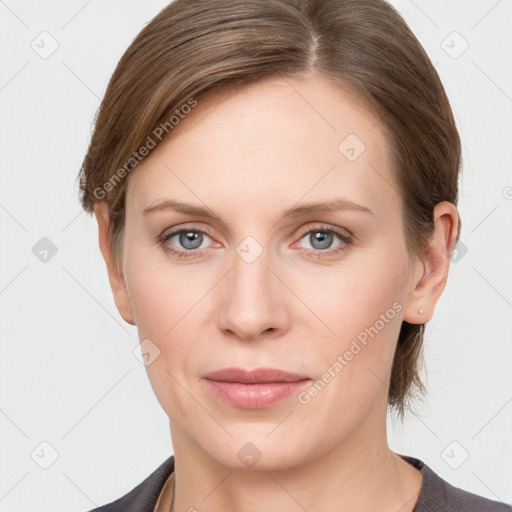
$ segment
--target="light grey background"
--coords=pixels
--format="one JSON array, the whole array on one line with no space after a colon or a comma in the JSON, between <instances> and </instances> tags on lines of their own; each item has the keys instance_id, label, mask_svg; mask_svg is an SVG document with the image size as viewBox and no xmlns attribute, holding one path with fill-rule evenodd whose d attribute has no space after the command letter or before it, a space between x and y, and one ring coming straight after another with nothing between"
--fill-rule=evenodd
<instances>
[{"instance_id":1,"label":"light grey background","mask_svg":"<svg viewBox=\"0 0 512 512\"><path fill-rule=\"evenodd\" d=\"M1 227L0 258L0 511L83 511L117 498L139 483L172 453L167 418L153 394L143 366L136 357L138 338L135 328L124 323L114 305L97 242L95 221L80 210L75 179L90 137L93 118L116 63L135 35L168 2L155 0L140 2L88 0L27 2L0 0L0 223ZM395 451L420 458L452 484L493 499L512 503L512 273L510 264L512 251L512 74L512 3L508 0L400 1L394 2L434 61L452 103L463 143L464 166L459 208L462 219L462 246L452 265L447 288L427 329L426 347L428 398L424 405L417 404L418 418L410 414L404 425L389 423L390 445ZM46 236L58 249L55 255L47 248Z\"/></svg>"}]
</instances>

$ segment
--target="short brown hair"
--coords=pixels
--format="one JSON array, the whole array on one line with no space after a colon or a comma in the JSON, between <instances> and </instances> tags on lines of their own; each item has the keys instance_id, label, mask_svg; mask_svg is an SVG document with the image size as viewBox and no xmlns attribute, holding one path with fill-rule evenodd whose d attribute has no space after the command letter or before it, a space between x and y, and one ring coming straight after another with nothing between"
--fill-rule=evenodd
<instances>
[{"instance_id":1,"label":"short brown hair","mask_svg":"<svg viewBox=\"0 0 512 512\"><path fill-rule=\"evenodd\" d=\"M166 132L172 134L169 120L193 100L198 101L208 93L223 89L232 90L277 75L296 77L312 72L354 92L378 114L388 135L396 175L404 204L403 215L404 231L409 253L421 256L434 232L433 209L439 202L448 201L457 206L461 150L459 137L449 102L439 77L426 53L400 14L384 0L192 0L176 0L165 8L141 31L121 58L112 76L96 117L92 138L80 172L81 202L86 211L91 212L96 202L105 201L109 208L113 255L119 257L125 216L126 176L139 160L133 156L149 139L159 126L167 127ZM411 399L424 391L419 372L425 324L410 324L403 321L395 353L387 403L402 416Z\"/></svg>"}]
</instances>

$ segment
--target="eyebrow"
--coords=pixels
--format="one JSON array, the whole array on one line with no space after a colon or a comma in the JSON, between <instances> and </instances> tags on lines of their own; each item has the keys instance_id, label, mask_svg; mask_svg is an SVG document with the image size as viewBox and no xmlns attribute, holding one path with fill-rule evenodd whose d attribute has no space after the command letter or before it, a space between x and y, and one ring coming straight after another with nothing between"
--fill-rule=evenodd
<instances>
[{"instance_id":1,"label":"eyebrow","mask_svg":"<svg viewBox=\"0 0 512 512\"><path fill-rule=\"evenodd\" d=\"M283 212L280 220L284 220L288 218L294 218L318 212L327 212L349 210L362 212L374 215L374 212L365 206L344 198L335 198L326 202L306 203L288 209ZM147 215L154 212L165 210L171 210L200 217L212 219L225 226L225 223L215 214L210 209L181 202L174 200L165 200L154 205L146 207L143 211L143 215Z\"/></svg>"}]
</instances>

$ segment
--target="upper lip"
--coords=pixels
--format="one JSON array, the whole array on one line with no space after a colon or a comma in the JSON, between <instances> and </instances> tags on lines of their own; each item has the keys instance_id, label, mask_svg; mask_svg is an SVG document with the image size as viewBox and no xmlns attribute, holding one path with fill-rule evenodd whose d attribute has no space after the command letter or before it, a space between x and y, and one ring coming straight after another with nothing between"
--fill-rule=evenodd
<instances>
[{"instance_id":1,"label":"upper lip","mask_svg":"<svg viewBox=\"0 0 512 512\"><path fill-rule=\"evenodd\" d=\"M269 368L259 368L251 370L247 370L240 368L231 367L218 370L204 375L203 378L216 381L229 382L234 382L248 384L260 383L283 382L293 382L308 379L308 377L304 375L300 375L277 369Z\"/></svg>"}]
</instances>

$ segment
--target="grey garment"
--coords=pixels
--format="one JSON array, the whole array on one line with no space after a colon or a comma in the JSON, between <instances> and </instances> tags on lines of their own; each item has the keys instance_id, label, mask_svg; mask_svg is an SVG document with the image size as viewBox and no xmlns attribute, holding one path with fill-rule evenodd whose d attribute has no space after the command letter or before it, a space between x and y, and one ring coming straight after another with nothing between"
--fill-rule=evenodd
<instances>
[{"instance_id":1,"label":"grey garment","mask_svg":"<svg viewBox=\"0 0 512 512\"><path fill-rule=\"evenodd\" d=\"M421 471L423 480L419 498L412 512L512 512L512 506L498 501L490 500L453 486L440 477L421 460L409 456L399 455L405 460Z\"/></svg>"},{"instance_id":2,"label":"grey garment","mask_svg":"<svg viewBox=\"0 0 512 512\"><path fill-rule=\"evenodd\" d=\"M421 471L423 480L420 494L413 512L512 512L512 506L504 503L487 499L453 486L440 477L421 460L409 456L399 455L406 461ZM167 479L174 470L174 456L171 456L143 481L124 496L113 502L88 512L153 512L161 490Z\"/></svg>"}]
</instances>

